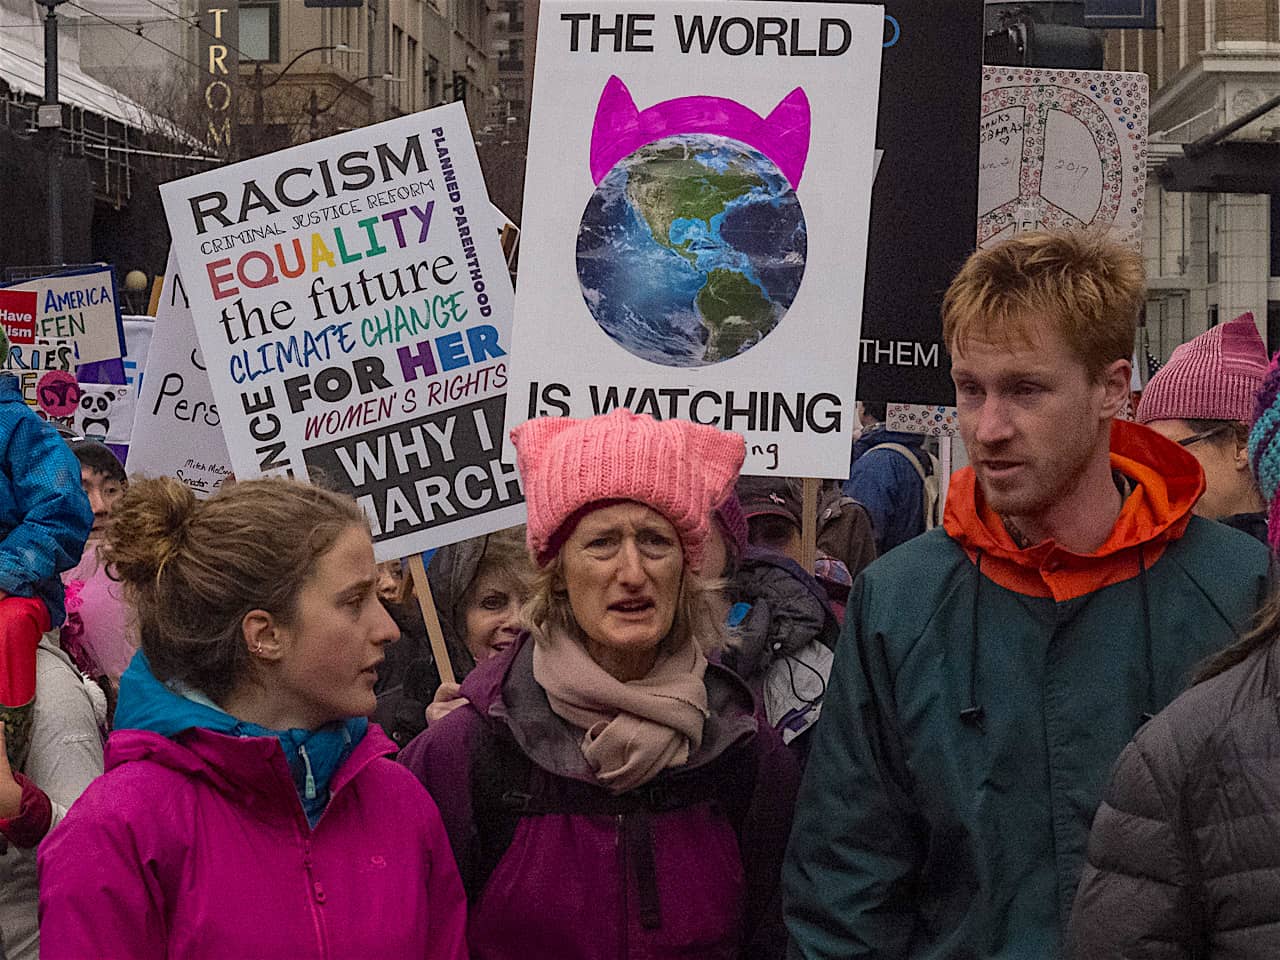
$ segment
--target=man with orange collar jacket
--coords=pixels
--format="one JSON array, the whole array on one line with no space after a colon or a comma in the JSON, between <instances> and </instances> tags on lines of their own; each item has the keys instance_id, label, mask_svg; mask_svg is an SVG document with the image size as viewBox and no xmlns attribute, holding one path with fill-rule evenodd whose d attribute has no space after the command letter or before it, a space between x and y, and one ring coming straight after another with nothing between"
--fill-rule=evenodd
<instances>
[{"instance_id":1,"label":"man with orange collar jacket","mask_svg":"<svg viewBox=\"0 0 1280 960\"><path fill-rule=\"evenodd\" d=\"M1244 631L1265 592L1268 552L1248 536L1191 513L1205 483L1192 454L1146 428L1115 420L1127 400L1134 332L1145 292L1140 257L1092 235L1028 233L973 255L952 284L943 305L944 338L952 355L961 433L973 465L954 476L942 528L911 541L870 565L855 584L798 805L783 880L792 959L1051 960L1058 956L1094 813L1110 768L1137 727L1184 689L1196 664Z\"/></svg>"}]
</instances>

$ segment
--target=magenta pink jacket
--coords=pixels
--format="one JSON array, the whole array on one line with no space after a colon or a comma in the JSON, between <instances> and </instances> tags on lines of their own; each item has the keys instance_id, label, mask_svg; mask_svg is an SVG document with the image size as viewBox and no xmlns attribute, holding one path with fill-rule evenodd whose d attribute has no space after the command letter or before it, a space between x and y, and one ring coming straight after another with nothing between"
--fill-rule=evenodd
<instances>
[{"instance_id":1,"label":"magenta pink jacket","mask_svg":"<svg viewBox=\"0 0 1280 960\"><path fill-rule=\"evenodd\" d=\"M413 774L386 758L395 746L373 725L331 781L331 800L313 831L309 828L279 742L273 738L236 738L194 728L171 739L146 731L116 731L107 743L105 775L94 781L39 850L41 957L47 960L182 958L186 960L345 960L360 957L393 960L465 960L465 897L437 808Z\"/></svg>"}]
</instances>

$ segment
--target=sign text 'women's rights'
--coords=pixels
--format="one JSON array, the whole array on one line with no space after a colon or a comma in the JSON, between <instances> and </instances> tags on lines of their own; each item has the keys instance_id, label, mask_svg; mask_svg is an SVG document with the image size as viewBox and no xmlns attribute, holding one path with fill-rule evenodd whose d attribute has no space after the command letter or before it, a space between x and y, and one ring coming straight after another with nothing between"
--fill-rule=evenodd
<instances>
[{"instance_id":1,"label":"sign text 'women's rights'","mask_svg":"<svg viewBox=\"0 0 1280 960\"><path fill-rule=\"evenodd\" d=\"M304 477L344 490L356 498L369 514L379 559L398 557L520 522L524 508L513 466L501 463L498 443L462 439L464 423L476 434L475 410L501 423L505 408L512 291L463 109L448 106L290 149L163 186L161 191L236 476L271 474ZM429 424L458 443L433 443Z\"/></svg>"}]
</instances>

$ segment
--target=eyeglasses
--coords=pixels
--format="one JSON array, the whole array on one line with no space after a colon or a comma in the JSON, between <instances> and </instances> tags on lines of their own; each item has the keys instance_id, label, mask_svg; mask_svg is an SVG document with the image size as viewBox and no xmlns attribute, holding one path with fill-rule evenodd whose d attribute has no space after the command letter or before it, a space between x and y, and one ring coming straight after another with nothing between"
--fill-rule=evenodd
<instances>
[{"instance_id":1,"label":"eyeglasses","mask_svg":"<svg viewBox=\"0 0 1280 960\"><path fill-rule=\"evenodd\" d=\"M1187 447L1201 441L1214 437L1234 428L1232 424L1224 424L1189 436L1176 441L1180 446Z\"/></svg>"}]
</instances>

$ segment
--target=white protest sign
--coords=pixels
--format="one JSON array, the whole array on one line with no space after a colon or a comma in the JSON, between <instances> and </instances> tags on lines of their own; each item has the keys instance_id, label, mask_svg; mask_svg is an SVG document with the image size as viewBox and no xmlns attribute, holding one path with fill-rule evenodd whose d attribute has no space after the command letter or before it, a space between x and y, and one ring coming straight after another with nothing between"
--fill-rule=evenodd
<instances>
[{"instance_id":1,"label":"white protest sign","mask_svg":"<svg viewBox=\"0 0 1280 960\"><path fill-rule=\"evenodd\" d=\"M980 151L978 244L984 247L1008 237L1020 229L1085 227L1104 230L1121 243L1141 248L1147 153L1148 77L1143 73L988 66L984 68Z\"/></svg>"},{"instance_id":2,"label":"white protest sign","mask_svg":"<svg viewBox=\"0 0 1280 960\"><path fill-rule=\"evenodd\" d=\"M151 316L124 316L123 322L126 350L124 361L125 382L136 388L144 372L149 347L155 326L155 318Z\"/></svg>"},{"instance_id":3,"label":"white protest sign","mask_svg":"<svg viewBox=\"0 0 1280 960\"><path fill-rule=\"evenodd\" d=\"M218 410L200 352L190 306L171 252L139 390L127 465L131 473L147 476L171 476L183 482L201 499L214 494L232 469L221 427Z\"/></svg>"},{"instance_id":4,"label":"white protest sign","mask_svg":"<svg viewBox=\"0 0 1280 960\"><path fill-rule=\"evenodd\" d=\"M453 104L217 169L160 187L168 221L235 474L242 479L265 474L320 479L354 496L369 516L379 560L396 558L522 522L524 510L515 467L500 460L507 379L512 291L463 106Z\"/></svg>"},{"instance_id":5,"label":"white protest sign","mask_svg":"<svg viewBox=\"0 0 1280 960\"><path fill-rule=\"evenodd\" d=\"M740 432L749 446L744 474L846 477L857 368L884 14L881 6L811 3L545 1L541 7L529 150L508 427L541 415L591 416L619 404L661 418L683 418Z\"/></svg>"},{"instance_id":6,"label":"white protest sign","mask_svg":"<svg viewBox=\"0 0 1280 960\"><path fill-rule=\"evenodd\" d=\"M119 322L119 309L111 267L102 267L63 275L37 278L14 284L6 289L36 292L38 297L35 336L37 343L43 340L68 340L75 344L75 363L80 364L120 358L123 351ZM14 343L10 369L37 369L28 352L32 348Z\"/></svg>"}]
</instances>

